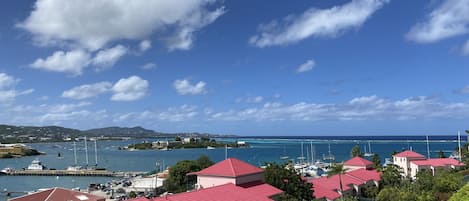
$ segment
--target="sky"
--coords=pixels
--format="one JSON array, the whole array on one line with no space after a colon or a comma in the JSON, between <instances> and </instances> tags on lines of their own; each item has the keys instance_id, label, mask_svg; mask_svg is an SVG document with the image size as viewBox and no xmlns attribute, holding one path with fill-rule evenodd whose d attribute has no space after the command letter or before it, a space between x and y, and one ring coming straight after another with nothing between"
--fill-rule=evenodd
<instances>
[{"instance_id":1,"label":"sky","mask_svg":"<svg viewBox=\"0 0 469 201\"><path fill-rule=\"evenodd\" d=\"M132 0L92 0L39 0L35 1L4 1L0 7L0 124L27 125L55 125L80 129L114 126L130 127L139 126L163 132L201 132L242 135L410 135L439 134L456 135L457 130L468 129L469 107L469 0L463 0L297 0L292 3L278 0Z\"/></svg>"}]
</instances>

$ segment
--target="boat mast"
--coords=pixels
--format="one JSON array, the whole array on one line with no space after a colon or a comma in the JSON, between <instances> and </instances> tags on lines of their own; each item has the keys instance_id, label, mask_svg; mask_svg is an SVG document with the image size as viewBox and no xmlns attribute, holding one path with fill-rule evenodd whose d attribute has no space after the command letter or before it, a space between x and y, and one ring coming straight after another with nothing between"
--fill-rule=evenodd
<instances>
[{"instance_id":1,"label":"boat mast","mask_svg":"<svg viewBox=\"0 0 469 201\"><path fill-rule=\"evenodd\" d=\"M225 159L227 159L228 153L228 145L225 145Z\"/></svg>"},{"instance_id":2,"label":"boat mast","mask_svg":"<svg viewBox=\"0 0 469 201\"><path fill-rule=\"evenodd\" d=\"M98 166L98 162L97 147L97 139L96 137L94 141L95 155L95 162L96 168Z\"/></svg>"},{"instance_id":3,"label":"boat mast","mask_svg":"<svg viewBox=\"0 0 469 201\"><path fill-rule=\"evenodd\" d=\"M88 154L87 139L85 135L84 139L85 145L85 151L86 161L86 165L87 167L89 163Z\"/></svg>"},{"instance_id":4,"label":"boat mast","mask_svg":"<svg viewBox=\"0 0 469 201\"><path fill-rule=\"evenodd\" d=\"M310 142L310 147L311 151L310 149L311 153L311 165L314 164L314 157L313 144L311 140Z\"/></svg>"},{"instance_id":5,"label":"boat mast","mask_svg":"<svg viewBox=\"0 0 469 201\"><path fill-rule=\"evenodd\" d=\"M75 167L77 164L77 156L76 147L76 143L74 140L73 144L74 150L74 157Z\"/></svg>"},{"instance_id":6,"label":"boat mast","mask_svg":"<svg viewBox=\"0 0 469 201\"><path fill-rule=\"evenodd\" d=\"M427 150L427 158L430 158L430 151L429 144L428 133L426 136Z\"/></svg>"},{"instance_id":7,"label":"boat mast","mask_svg":"<svg viewBox=\"0 0 469 201\"><path fill-rule=\"evenodd\" d=\"M460 162L462 158L461 151L461 141L460 136L460 132L458 129L458 148L459 156L459 160Z\"/></svg>"},{"instance_id":8,"label":"boat mast","mask_svg":"<svg viewBox=\"0 0 469 201\"><path fill-rule=\"evenodd\" d=\"M368 142L368 152L371 153L372 153L370 142L369 140Z\"/></svg>"},{"instance_id":9,"label":"boat mast","mask_svg":"<svg viewBox=\"0 0 469 201\"><path fill-rule=\"evenodd\" d=\"M303 144L303 140L301 143L301 161L304 162L304 153Z\"/></svg>"}]
</instances>

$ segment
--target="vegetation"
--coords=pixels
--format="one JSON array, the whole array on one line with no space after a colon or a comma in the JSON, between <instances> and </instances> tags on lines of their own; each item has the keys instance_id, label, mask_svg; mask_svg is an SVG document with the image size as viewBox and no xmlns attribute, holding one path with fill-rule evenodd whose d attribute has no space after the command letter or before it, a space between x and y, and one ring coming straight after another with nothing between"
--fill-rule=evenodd
<instances>
[{"instance_id":1,"label":"vegetation","mask_svg":"<svg viewBox=\"0 0 469 201\"><path fill-rule=\"evenodd\" d=\"M376 154L373 154L372 161L374 165L374 166L377 170L381 170L382 168L381 160L378 154L374 153Z\"/></svg>"},{"instance_id":2,"label":"vegetation","mask_svg":"<svg viewBox=\"0 0 469 201\"><path fill-rule=\"evenodd\" d=\"M453 194L449 200L450 201L469 201L469 184L466 184L463 188L459 189L456 193Z\"/></svg>"},{"instance_id":3,"label":"vegetation","mask_svg":"<svg viewBox=\"0 0 469 201\"><path fill-rule=\"evenodd\" d=\"M438 158L446 158L446 157L443 151L441 149L438 153Z\"/></svg>"},{"instance_id":4,"label":"vegetation","mask_svg":"<svg viewBox=\"0 0 469 201\"><path fill-rule=\"evenodd\" d=\"M217 142L213 139L203 137L199 139L191 138L190 142L182 143L180 137L176 137L174 142L178 142L176 143L171 143L171 142L164 148L173 149L180 149L197 148L218 147L226 147L224 146L233 147L238 147L240 146L236 143L229 143ZM163 148L162 146L154 147L152 143L147 142L143 142L143 143L132 144L128 146L128 149L146 150L153 149L159 149Z\"/></svg>"},{"instance_id":5,"label":"vegetation","mask_svg":"<svg viewBox=\"0 0 469 201\"><path fill-rule=\"evenodd\" d=\"M298 175L294 169L290 168L286 168L286 164L271 163L267 165L264 174L265 182L282 190L286 193L282 196L280 200L313 200L312 184L306 182Z\"/></svg>"},{"instance_id":6,"label":"vegetation","mask_svg":"<svg viewBox=\"0 0 469 201\"><path fill-rule=\"evenodd\" d=\"M363 155L363 153L362 153L360 148L359 145L355 145L351 150L351 157L355 157L358 156L362 157Z\"/></svg>"},{"instance_id":7,"label":"vegetation","mask_svg":"<svg viewBox=\"0 0 469 201\"><path fill-rule=\"evenodd\" d=\"M188 190L190 185L191 184L195 183L195 178L187 175L188 173L193 172L199 171L213 164L213 162L206 156L202 156L195 160L186 160L180 161L173 166L169 170L169 178L165 181L164 187L168 192L175 193L184 192Z\"/></svg>"}]
</instances>

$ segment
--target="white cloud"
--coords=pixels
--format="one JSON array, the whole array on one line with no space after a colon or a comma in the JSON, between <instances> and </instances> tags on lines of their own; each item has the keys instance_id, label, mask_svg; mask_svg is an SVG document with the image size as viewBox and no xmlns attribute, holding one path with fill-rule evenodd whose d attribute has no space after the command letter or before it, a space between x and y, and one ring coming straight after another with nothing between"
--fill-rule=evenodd
<instances>
[{"instance_id":1,"label":"white cloud","mask_svg":"<svg viewBox=\"0 0 469 201\"><path fill-rule=\"evenodd\" d=\"M140 42L139 47L140 51L143 52L151 48L152 44L150 40L144 40Z\"/></svg>"},{"instance_id":2,"label":"white cloud","mask_svg":"<svg viewBox=\"0 0 469 201\"><path fill-rule=\"evenodd\" d=\"M150 62L151 63L147 63L141 66L140 68L146 70L153 69L157 67L157 64Z\"/></svg>"},{"instance_id":3,"label":"white cloud","mask_svg":"<svg viewBox=\"0 0 469 201\"><path fill-rule=\"evenodd\" d=\"M217 0L135 0L131 2L119 0L115 1L103 0L86 1L78 0L38 0L28 17L16 26L33 33L35 42L40 45L58 45L77 46L93 50L101 49L111 42L119 40L141 40L147 38L154 33L158 33L163 38L168 37L166 41L169 49L189 49L194 41L193 33L211 23L224 13L224 8L216 5Z\"/></svg>"},{"instance_id":4,"label":"white cloud","mask_svg":"<svg viewBox=\"0 0 469 201\"><path fill-rule=\"evenodd\" d=\"M18 79L5 73L0 73L0 104L8 104L12 103L15 99L17 97L22 95L26 95L31 93L34 92L34 89L28 89L23 91L19 91L15 89L17 84L19 83L20 79Z\"/></svg>"},{"instance_id":5,"label":"white cloud","mask_svg":"<svg viewBox=\"0 0 469 201\"><path fill-rule=\"evenodd\" d=\"M409 39L417 42L426 43L438 41L447 38L455 36L469 33L469 5L467 0L445 0L428 15L425 20L413 26L406 36Z\"/></svg>"},{"instance_id":6,"label":"white cloud","mask_svg":"<svg viewBox=\"0 0 469 201\"><path fill-rule=\"evenodd\" d=\"M130 76L132 77L124 78L120 79L112 88L112 90L114 93L111 98L111 100L116 101L132 101L137 100L143 98L146 94L149 86L148 81L143 79L138 76Z\"/></svg>"},{"instance_id":7,"label":"white cloud","mask_svg":"<svg viewBox=\"0 0 469 201\"><path fill-rule=\"evenodd\" d=\"M182 80L175 80L173 84L173 85L177 92L181 95L196 95L203 94L207 93L206 88L205 90L206 83L202 81L200 81L196 84L191 84L189 80L184 79Z\"/></svg>"},{"instance_id":8,"label":"white cloud","mask_svg":"<svg viewBox=\"0 0 469 201\"><path fill-rule=\"evenodd\" d=\"M466 86L460 89L452 91L455 93L460 94L469 94L469 85L467 86Z\"/></svg>"},{"instance_id":9,"label":"white cloud","mask_svg":"<svg viewBox=\"0 0 469 201\"><path fill-rule=\"evenodd\" d=\"M145 121L159 121L178 122L187 121L192 119L199 114L196 106L188 105L183 105L178 107L170 107L165 110L161 111L148 111L148 110L141 112L135 112L117 115L115 116L114 121L117 122L125 122L134 121L138 122Z\"/></svg>"},{"instance_id":10,"label":"white cloud","mask_svg":"<svg viewBox=\"0 0 469 201\"><path fill-rule=\"evenodd\" d=\"M315 61L311 59L309 60L308 60L304 63L299 66L296 70L297 73L302 73L312 70L315 66Z\"/></svg>"},{"instance_id":11,"label":"white cloud","mask_svg":"<svg viewBox=\"0 0 469 201\"><path fill-rule=\"evenodd\" d=\"M437 100L423 96L406 98L401 100L393 100L382 98L375 95L354 98L346 103L329 104L311 103L302 102L294 104L270 103L266 103L260 107L254 107L238 110L231 109L224 112L212 112L208 118L211 120L230 121L310 121L333 120L346 121L355 120L408 120L417 119L421 120L428 119L460 119L469 117L466 111L469 111L469 102L444 103Z\"/></svg>"},{"instance_id":12,"label":"white cloud","mask_svg":"<svg viewBox=\"0 0 469 201\"><path fill-rule=\"evenodd\" d=\"M239 103L243 102L248 103L261 103L264 99L264 97L262 96L254 96L252 97L248 97L244 98L240 97L236 99L236 102Z\"/></svg>"},{"instance_id":13,"label":"white cloud","mask_svg":"<svg viewBox=\"0 0 469 201\"><path fill-rule=\"evenodd\" d=\"M374 13L386 4L390 0L352 0L352 1L343 5L334 7L327 9L322 9L312 8L306 11L299 16L289 16L284 18L281 22L273 21L268 24L262 24L259 28L260 33L250 38L250 43L258 47L264 47L278 45L284 45L294 43L310 37L335 37L348 30L354 28L359 28Z\"/></svg>"},{"instance_id":14,"label":"white cloud","mask_svg":"<svg viewBox=\"0 0 469 201\"><path fill-rule=\"evenodd\" d=\"M81 50L73 50L68 52L60 51L56 51L50 56L44 59L40 58L35 61L34 63L30 64L30 67L43 70L57 72L68 73L75 76L82 74L84 68L88 66L90 61L90 54L85 51Z\"/></svg>"},{"instance_id":15,"label":"white cloud","mask_svg":"<svg viewBox=\"0 0 469 201\"><path fill-rule=\"evenodd\" d=\"M101 70L114 66L117 61L128 52L127 48L121 45L116 45L115 47L102 50L100 50L92 60L92 64L98 67L97 70Z\"/></svg>"},{"instance_id":16,"label":"white cloud","mask_svg":"<svg viewBox=\"0 0 469 201\"><path fill-rule=\"evenodd\" d=\"M85 99L95 97L99 95L107 92L111 90L112 86L112 83L108 82L98 82L100 83L91 84L87 84L75 87L71 89L67 90L62 93L62 97L74 99Z\"/></svg>"}]
</instances>

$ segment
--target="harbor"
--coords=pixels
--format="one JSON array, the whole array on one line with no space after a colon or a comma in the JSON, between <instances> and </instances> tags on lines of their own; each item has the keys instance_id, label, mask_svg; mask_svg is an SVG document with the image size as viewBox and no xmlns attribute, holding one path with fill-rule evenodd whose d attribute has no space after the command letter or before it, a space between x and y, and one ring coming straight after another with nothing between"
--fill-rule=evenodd
<instances>
[{"instance_id":1,"label":"harbor","mask_svg":"<svg viewBox=\"0 0 469 201\"><path fill-rule=\"evenodd\" d=\"M70 176L93 177L135 177L135 176L144 174L147 172L130 172L118 171L116 172L104 170L82 170L78 171L62 170L13 170L6 173L5 172L5 176Z\"/></svg>"}]
</instances>

